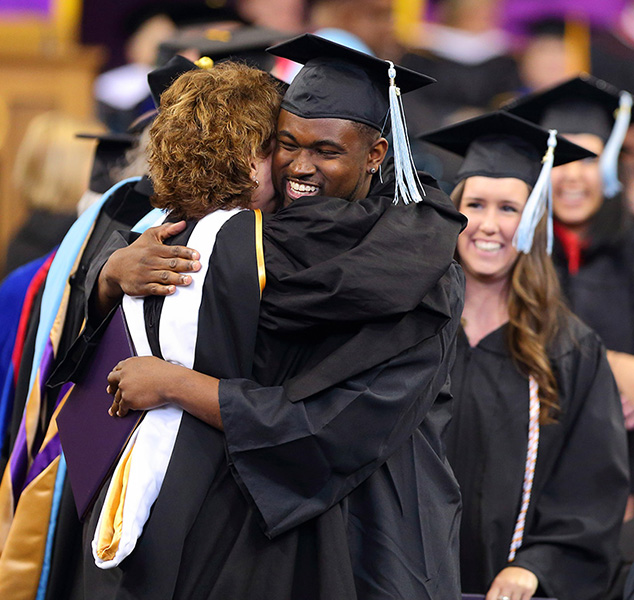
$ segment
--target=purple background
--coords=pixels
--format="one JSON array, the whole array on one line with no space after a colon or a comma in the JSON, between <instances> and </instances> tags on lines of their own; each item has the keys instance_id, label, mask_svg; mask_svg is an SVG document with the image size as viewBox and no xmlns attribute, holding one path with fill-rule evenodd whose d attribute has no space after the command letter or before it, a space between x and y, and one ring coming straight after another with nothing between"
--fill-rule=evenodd
<instances>
[{"instance_id":1,"label":"purple background","mask_svg":"<svg viewBox=\"0 0 634 600\"><path fill-rule=\"evenodd\" d=\"M626 0L503 0L503 22L508 29L514 32L521 32L524 24L543 18L556 17L562 18L579 16L593 24L600 26L610 26L614 24L620 12L626 4Z\"/></svg>"},{"instance_id":2,"label":"purple background","mask_svg":"<svg viewBox=\"0 0 634 600\"><path fill-rule=\"evenodd\" d=\"M51 9L51 0L0 0L0 12L16 11L19 12L34 12L48 14Z\"/></svg>"}]
</instances>

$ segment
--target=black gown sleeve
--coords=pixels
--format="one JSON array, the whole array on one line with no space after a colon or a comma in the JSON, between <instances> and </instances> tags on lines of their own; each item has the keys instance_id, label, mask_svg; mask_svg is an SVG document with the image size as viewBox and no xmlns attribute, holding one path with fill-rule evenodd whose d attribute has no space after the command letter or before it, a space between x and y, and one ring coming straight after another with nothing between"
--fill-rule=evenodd
<instances>
[{"instance_id":1,"label":"black gown sleeve","mask_svg":"<svg viewBox=\"0 0 634 600\"><path fill-rule=\"evenodd\" d=\"M341 500L381 466L413 433L423 421L446 382L454 352L454 342L463 300L462 288L457 284L453 287L451 301L452 319L439 331L382 363L343 381L333 382L327 389L297 401L290 400L283 386L264 387L245 379L221 380L219 392L221 412L230 464L236 481L256 506L263 518L265 533L271 538L320 514Z\"/></svg>"},{"instance_id":2,"label":"black gown sleeve","mask_svg":"<svg viewBox=\"0 0 634 600\"><path fill-rule=\"evenodd\" d=\"M423 202L394 205L391 195L371 196L353 203L334 198L306 197L293 203L265 221L263 231L267 277L261 305L261 327L271 331L295 332L338 324L362 323L414 310L452 264L457 238L466 221L445 194L434 188L428 188Z\"/></svg>"},{"instance_id":3,"label":"black gown sleeve","mask_svg":"<svg viewBox=\"0 0 634 600\"><path fill-rule=\"evenodd\" d=\"M594 599L602 597L615 565L619 532L628 492L628 471L626 437L618 393L602 344L593 332L589 332L577 342L577 349L556 361L560 385L568 404L565 419L568 424L559 455L550 459L552 469L534 509L533 525L526 533L525 540L512 565L529 569L536 574L545 593L556 598Z\"/></svg>"},{"instance_id":4,"label":"black gown sleeve","mask_svg":"<svg viewBox=\"0 0 634 600\"><path fill-rule=\"evenodd\" d=\"M85 291L85 308L86 326L88 331L94 331L103 320L92 313L91 309L91 299L97 291L97 285L99 276L103 267L113 253L117 250L128 246L141 235L135 232L118 230L113 232L102 249L91 263L86 278Z\"/></svg>"}]
</instances>

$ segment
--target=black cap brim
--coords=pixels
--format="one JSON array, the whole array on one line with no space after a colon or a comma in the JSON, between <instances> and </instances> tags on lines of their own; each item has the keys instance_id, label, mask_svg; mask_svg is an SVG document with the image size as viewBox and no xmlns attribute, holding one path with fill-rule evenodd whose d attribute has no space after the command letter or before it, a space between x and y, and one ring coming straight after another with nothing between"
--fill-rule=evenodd
<instances>
[{"instance_id":1,"label":"black cap brim","mask_svg":"<svg viewBox=\"0 0 634 600\"><path fill-rule=\"evenodd\" d=\"M587 74L583 74L554 87L518 98L504 105L503 110L542 126L556 129L563 134L591 133L599 136L604 140L608 139L614 120L614 112L619 106L620 93L618 89L606 82Z\"/></svg>"},{"instance_id":2,"label":"black cap brim","mask_svg":"<svg viewBox=\"0 0 634 600\"><path fill-rule=\"evenodd\" d=\"M541 160L547 149L549 131L504 111L498 111L493 113L477 117L422 135L420 139L466 158L459 171L458 178L463 179L470 176L479 175L494 177L515 177L534 185L541 166ZM573 143L558 135L556 148L554 154L554 166L560 165L585 158L596 157L594 153Z\"/></svg>"},{"instance_id":3,"label":"black cap brim","mask_svg":"<svg viewBox=\"0 0 634 600\"><path fill-rule=\"evenodd\" d=\"M201 56L207 56L213 60L232 59L248 56L255 52L265 52L268 47L279 42L287 37L285 33L268 28L252 26L247 26L234 29L228 29L209 27L206 32L200 34L183 31L173 38L162 42L159 50L164 54L171 52L173 54L186 50L193 49L199 52Z\"/></svg>"},{"instance_id":4,"label":"black cap brim","mask_svg":"<svg viewBox=\"0 0 634 600\"><path fill-rule=\"evenodd\" d=\"M106 143L126 145L131 146L139 137L131 133L125 133L111 132L104 134L80 133L76 134L75 138L86 139L93 139Z\"/></svg>"}]
</instances>

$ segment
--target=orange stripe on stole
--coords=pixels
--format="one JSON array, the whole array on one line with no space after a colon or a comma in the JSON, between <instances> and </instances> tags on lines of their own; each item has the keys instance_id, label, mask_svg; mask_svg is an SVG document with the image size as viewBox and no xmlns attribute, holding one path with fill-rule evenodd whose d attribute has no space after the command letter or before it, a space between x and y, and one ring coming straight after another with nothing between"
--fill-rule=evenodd
<instances>
[{"instance_id":1,"label":"orange stripe on stole","mask_svg":"<svg viewBox=\"0 0 634 600\"><path fill-rule=\"evenodd\" d=\"M102 560L111 560L115 557L121 539L123 522L123 511L129 478L133 445L122 462L120 462L116 470L102 510L104 516L101 525L98 537L97 554Z\"/></svg>"},{"instance_id":2,"label":"orange stripe on stole","mask_svg":"<svg viewBox=\"0 0 634 600\"><path fill-rule=\"evenodd\" d=\"M260 293L260 299L266 284L266 275L263 246L262 225L262 214L260 209L254 209L255 219L255 239L256 255Z\"/></svg>"},{"instance_id":3,"label":"orange stripe on stole","mask_svg":"<svg viewBox=\"0 0 634 600\"><path fill-rule=\"evenodd\" d=\"M11 477L9 465L6 466L0 485L0 557L4 549L10 530L15 509L14 504L12 489Z\"/></svg>"}]
</instances>

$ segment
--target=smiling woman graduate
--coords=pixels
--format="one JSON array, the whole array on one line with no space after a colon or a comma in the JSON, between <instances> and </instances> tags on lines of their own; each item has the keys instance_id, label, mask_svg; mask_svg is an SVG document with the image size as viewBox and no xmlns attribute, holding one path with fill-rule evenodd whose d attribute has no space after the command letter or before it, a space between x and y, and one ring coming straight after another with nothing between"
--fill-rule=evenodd
<instances>
[{"instance_id":1,"label":"smiling woman graduate","mask_svg":"<svg viewBox=\"0 0 634 600\"><path fill-rule=\"evenodd\" d=\"M452 199L470 221L458 240L457 253L466 277L465 307L452 379L455 406L447 442L448 456L462 489L464 508L461 532L461 573L464 592L487 593L486 600L527 599L536 594L567 600L603 598L613 573L618 535L627 493L627 465L625 435L617 391L604 348L597 335L565 309L549 253L552 237L549 190L550 167L591 156L588 151L526 121L503 112L473 119L423 136L425 140L464 156Z\"/></svg>"}]
</instances>

